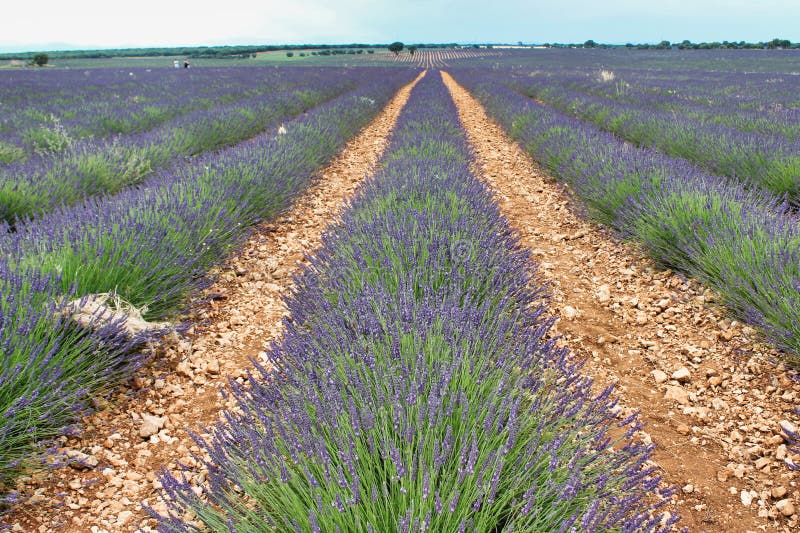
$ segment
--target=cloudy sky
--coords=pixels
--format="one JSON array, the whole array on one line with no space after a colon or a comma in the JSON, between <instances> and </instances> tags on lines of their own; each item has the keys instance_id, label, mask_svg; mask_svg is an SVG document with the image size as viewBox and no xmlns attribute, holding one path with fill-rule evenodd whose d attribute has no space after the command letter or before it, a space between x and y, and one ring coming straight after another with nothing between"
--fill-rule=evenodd
<instances>
[{"instance_id":1,"label":"cloudy sky","mask_svg":"<svg viewBox=\"0 0 800 533\"><path fill-rule=\"evenodd\" d=\"M777 37L800 42L800 1L796 0L460 0L406 0L384 1L354 0L239 0L211 3L214 8L201 5L195 0L138 0L130 3L105 0L40 0L33 4L8 0L2 8L0 20L0 51L94 48L247 44L355 43L416 42L503 43L582 42L588 39L608 43L679 41L686 39L694 41L765 41Z\"/></svg>"}]
</instances>

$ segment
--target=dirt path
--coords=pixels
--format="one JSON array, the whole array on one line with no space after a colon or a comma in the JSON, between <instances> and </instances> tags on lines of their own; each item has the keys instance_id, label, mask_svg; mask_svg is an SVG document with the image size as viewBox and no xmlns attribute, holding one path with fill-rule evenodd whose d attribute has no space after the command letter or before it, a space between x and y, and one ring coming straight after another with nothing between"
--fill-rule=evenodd
<instances>
[{"instance_id":1,"label":"dirt path","mask_svg":"<svg viewBox=\"0 0 800 533\"><path fill-rule=\"evenodd\" d=\"M800 503L799 475L788 468L786 461L800 462L800 457L789 452L780 433L780 421L787 421L800 428L800 418L793 411L800 397L800 386L768 361L775 356L769 347L758 344L755 332L727 319L713 309L713 296L692 282L659 270L631 246L619 243L572 211L573 202L563 187L544 174L527 155L486 114L478 102L444 73L477 158L476 171L497 195L502 211L540 263L540 271L553 287L552 309L560 318L556 328L572 351L587 358L586 369L601 383L617 382L624 406L621 416L638 409L647 427L642 437L658 444L655 458L668 483L681 488L675 500L683 519L681 524L693 532L799 531L800 517L794 510Z\"/></svg>"},{"instance_id":2,"label":"dirt path","mask_svg":"<svg viewBox=\"0 0 800 533\"><path fill-rule=\"evenodd\" d=\"M220 410L230 406L220 393L230 376L241 382L246 379L251 358L262 359L266 345L282 333L281 320L287 313L282 298L292 287L291 276L304 256L320 245L321 235L365 176L371 173L382 155L399 114L418 78L401 90L373 122L363 130L321 174L321 180L297 201L288 213L278 220L258 228L233 260L220 273L218 282L208 290L209 304L191 319L199 325L185 338L161 350L154 361L133 380L134 393L131 399L122 394L111 405L82 421L85 431L77 438L62 439L63 448L93 469L76 464L27 481L26 492L36 492L31 502L19 506L5 522L15 531L57 531L94 532L150 531L154 523L143 510L143 504L159 509L157 476L162 466L174 471L180 462L191 467L197 466L191 452L198 451L186 429L199 430L214 423ZM194 481L200 485L206 473L193 467Z\"/></svg>"}]
</instances>

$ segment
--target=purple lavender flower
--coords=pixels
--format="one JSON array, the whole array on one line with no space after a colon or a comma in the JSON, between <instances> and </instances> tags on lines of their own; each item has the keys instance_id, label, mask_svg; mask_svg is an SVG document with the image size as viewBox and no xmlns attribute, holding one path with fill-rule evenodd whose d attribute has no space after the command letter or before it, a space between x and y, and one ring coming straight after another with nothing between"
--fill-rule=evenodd
<instances>
[{"instance_id":1,"label":"purple lavender flower","mask_svg":"<svg viewBox=\"0 0 800 533\"><path fill-rule=\"evenodd\" d=\"M513 526L516 530L567 531L590 513L591 531L624 530L660 531L658 527L640 528L667 500L657 489L659 477L643 466L653 449L608 439L615 420L608 395L595 395L577 360L545 338L553 321L545 317L546 292L537 278L528 252L521 247L485 186L471 174L469 150L453 104L438 75L429 73L415 88L397 126L381 168L354 197L340 219L323 237L323 247L307 261L287 302L292 318L283 337L270 348L268 357L276 372L255 372L250 389L234 388L238 409L227 415L204 448L213 449L207 505L169 481L172 514L191 509L213 530L218 519L233 517L241 529L252 529L257 520L271 520L288 530L321 493L328 508L316 514L322 529L357 529L372 525L375 530L494 531ZM318 485L311 488L308 474L280 480L280 465L290 450L297 467L311 470ZM371 493L371 499L348 499L341 483L355 484L352 468ZM162 531L184 531L189 528L162 516ZM472 242L453 255L451 242ZM243 495L225 486L254 487ZM594 445L613 441L614 451Z\"/></svg>"}]
</instances>

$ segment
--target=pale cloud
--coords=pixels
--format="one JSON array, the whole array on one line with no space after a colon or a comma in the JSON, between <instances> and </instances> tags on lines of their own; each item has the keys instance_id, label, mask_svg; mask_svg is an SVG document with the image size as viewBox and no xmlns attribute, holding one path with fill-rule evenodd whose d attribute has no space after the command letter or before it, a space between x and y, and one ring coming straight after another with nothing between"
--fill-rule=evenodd
<instances>
[{"instance_id":1,"label":"pale cloud","mask_svg":"<svg viewBox=\"0 0 800 533\"><path fill-rule=\"evenodd\" d=\"M388 42L395 40L415 42L581 42L589 38L602 42L652 42L660 40L768 40L776 36L800 41L800 27L792 22L800 19L800 2L789 0L660 0L656 2L640 0L525 0L488 2L484 0L408 0L404 1L334 0L237 0L207 8L194 0L143 0L114 3L98 0L41 0L34 6L20 2L7 2L0 18L0 50L14 46L38 47L51 43L64 43L77 48L242 44Z\"/></svg>"},{"instance_id":2,"label":"pale cloud","mask_svg":"<svg viewBox=\"0 0 800 533\"><path fill-rule=\"evenodd\" d=\"M175 46L195 44L289 42L302 41L305 36L311 43L322 37L343 37L355 31L349 14L338 12L331 2L308 1L294 2L267 0L239 0L228 3L216 3L213 9L189 0L166 1L146 0L121 3L113 7L100 0L80 0L69 2L40 2L34 12L19 2L5 8L0 25L0 38L7 42L67 42L81 45L104 46Z\"/></svg>"}]
</instances>

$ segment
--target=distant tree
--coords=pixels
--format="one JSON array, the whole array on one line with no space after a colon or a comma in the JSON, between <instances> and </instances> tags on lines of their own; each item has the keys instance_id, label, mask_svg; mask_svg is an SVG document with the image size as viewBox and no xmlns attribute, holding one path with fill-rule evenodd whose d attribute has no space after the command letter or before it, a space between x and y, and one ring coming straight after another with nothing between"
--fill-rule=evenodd
<instances>
[{"instance_id":1,"label":"distant tree","mask_svg":"<svg viewBox=\"0 0 800 533\"><path fill-rule=\"evenodd\" d=\"M45 53L38 53L34 55L32 60L33 64L40 67L45 65L48 63L49 59L48 55Z\"/></svg>"},{"instance_id":2,"label":"distant tree","mask_svg":"<svg viewBox=\"0 0 800 533\"><path fill-rule=\"evenodd\" d=\"M767 48L772 49L780 48L787 49L791 47L791 42L788 40L784 40L777 38L767 43Z\"/></svg>"},{"instance_id":3,"label":"distant tree","mask_svg":"<svg viewBox=\"0 0 800 533\"><path fill-rule=\"evenodd\" d=\"M374 50L371 49L366 51L368 52L366 53L370 54L374 54Z\"/></svg>"},{"instance_id":4,"label":"distant tree","mask_svg":"<svg viewBox=\"0 0 800 533\"><path fill-rule=\"evenodd\" d=\"M658 49L667 49L671 48L671 44L670 41L664 40L663 40L655 47Z\"/></svg>"},{"instance_id":5,"label":"distant tree","mask_svg":"<svg viewBox=\"0 0 800 533\"><path fill-rule=\"evenodd\" d=\"M286 52L286 57L290 57L289 58L293 57L294 53L290 51L291 52Z\"/></svg>"},{"instance_id":6,"label":"distant tree","mask_svg":"<svg viewBox=\"0 0 800 533\"><path fill-rule=\"evenodd\" d=\"M405 45L401 42L393 42L388 46L388 50L396 55L397 55L403 50L404 46Z\"/></svg>"},{"instance_id":7,"label":"distant tree","mask_svg":"<svg viewBox=\"0 0 800 533\"><path fill-rule=\"evenodd\" d=\"M417 50L417 47L412 45L407 47L408 52L413 56L414 55L416 50Z\"/></svg>"},{"instance_id":8,"label":"distant tree","mask_svg":"<svg viewBox=\"0 0 800 533\"><path fill-rule=\"evenodd\" d=\"M591 39L585 41L583 45L584 48L594 48L597 46L595 42Z\"/></svg>"}]
</instances>

